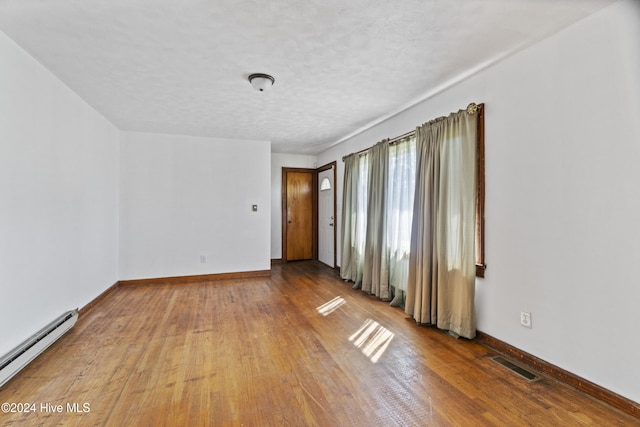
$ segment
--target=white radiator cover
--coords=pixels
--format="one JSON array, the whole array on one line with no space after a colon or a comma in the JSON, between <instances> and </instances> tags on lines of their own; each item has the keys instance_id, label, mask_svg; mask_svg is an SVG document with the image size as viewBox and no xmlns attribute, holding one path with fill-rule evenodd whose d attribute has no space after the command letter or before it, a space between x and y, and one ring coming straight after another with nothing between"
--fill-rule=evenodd
<instances>
[{"instance_id":1,"label":"white radiator cover","mask_svg":"<svg viewBox=\"0 0 640 427\"><path fill-rule=\"evenodd\" d=\"M23 368L70 329L76 323L78 316L78 310L74 309L63 314L12 350L0 359L0 387L8 381Z\"/></svg>"}]
</instances>

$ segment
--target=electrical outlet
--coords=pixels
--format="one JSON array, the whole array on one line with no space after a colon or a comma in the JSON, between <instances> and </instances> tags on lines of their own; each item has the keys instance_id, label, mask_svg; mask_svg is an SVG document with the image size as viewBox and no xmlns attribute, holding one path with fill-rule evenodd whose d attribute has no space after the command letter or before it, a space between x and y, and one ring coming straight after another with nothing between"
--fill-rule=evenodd
<instances>
[{"instance_id":1,"label":"electrical outlet","mask_svg":"<svg viewBox=\"0 0 640 427\"><path fill-rule=\"evenodd\" d=\"M532 328L532 321L531 314L532 313L528 312L521 311L521 315L520 319L521 325L528 328Z\"/></svg>"},{"instance_id":2,"label":"electrical outlet","mask_svg":"<svg viewBox=\"0 0 640 427\"><path fill-rule=\"evenodd\" d=\"M200 263L204 263L203 264L207 262L206 260L206 256L204 255L200 255Z\"/></svg>"}]
</instances>

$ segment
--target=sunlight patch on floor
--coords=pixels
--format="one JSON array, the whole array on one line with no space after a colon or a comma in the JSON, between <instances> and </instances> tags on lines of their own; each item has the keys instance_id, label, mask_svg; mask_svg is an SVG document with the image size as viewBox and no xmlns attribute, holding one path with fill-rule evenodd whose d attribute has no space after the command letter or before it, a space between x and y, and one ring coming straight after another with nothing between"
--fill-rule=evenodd
<instances>
[{"instance_id":1,"label":"sunlight patch on floor","mask_svg":"<svg viewBox=\"0 0 640 427\"><path fill-rule=\"evenodd\" d=\"M366 355L373 363L376 363L384 353L393 338L395 334L379 324L379 323L371 319L367 319L357 332L349 337L349 341L353 342L356 347L361 349L362 353Z\"/></svg>"},{"instance_id":2,"label":"sunlight patch on floor","mask_svg":"<svg viewBox=\"0 0 640 427\"><path fill-rule=\"evenodd\" d=\"M326 316L330 314L341 306L347 302L345 301L342 297L338 296L315 309L324 316Z\"/></svg>"}]
</instances>

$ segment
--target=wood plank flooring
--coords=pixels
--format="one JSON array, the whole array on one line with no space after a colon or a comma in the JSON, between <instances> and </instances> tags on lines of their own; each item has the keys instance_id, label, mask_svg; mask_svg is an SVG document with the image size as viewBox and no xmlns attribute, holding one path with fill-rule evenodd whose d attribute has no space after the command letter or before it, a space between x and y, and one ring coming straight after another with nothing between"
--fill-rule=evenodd
<instances>
[{"instance_id":1,"label":"wood plank flooring","mask_svg":"<svg viewBox=\"0 0 640 427\"><path fill-rule=\"evenodd\" d=\"M0 402L36 403L35 413L0 413L1 426L101 425L112 426L560 426L640 425L639 421L546 377L531 383L489 359L496 354L477 343L454 338L434 328L420 327L402 312L341 282L334 271L314 261L274 265L270 277L178 284L131 285L119 287L81 318L70 332L0 389ZM63 413L47 412L46 403L63 406ZM81 411L67 411L75 402Z\"/></svg>"}]
</instances>

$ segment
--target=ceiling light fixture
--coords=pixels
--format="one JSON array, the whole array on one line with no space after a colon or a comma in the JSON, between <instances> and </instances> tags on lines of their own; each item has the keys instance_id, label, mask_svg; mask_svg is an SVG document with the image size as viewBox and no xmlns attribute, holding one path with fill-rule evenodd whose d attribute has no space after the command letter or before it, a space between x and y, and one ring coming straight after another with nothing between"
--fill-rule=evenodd
<instances>
[{"instance_id":1,"label":"ceiling light fixture","mask_svg":"<svg viewBox=\"0 0 640 427\"><path fill-rule=\"evenodd\" d=\"M267 74L259 73L249 75L248 79L251 84L256 90L263 91L267 90L274 84L275 80L273 77Z\"/></svg>"}]
</instances>

